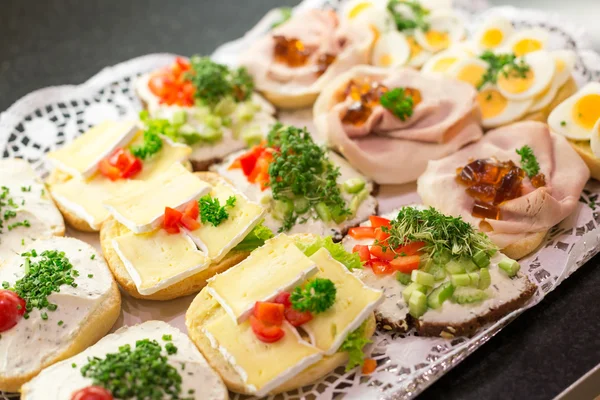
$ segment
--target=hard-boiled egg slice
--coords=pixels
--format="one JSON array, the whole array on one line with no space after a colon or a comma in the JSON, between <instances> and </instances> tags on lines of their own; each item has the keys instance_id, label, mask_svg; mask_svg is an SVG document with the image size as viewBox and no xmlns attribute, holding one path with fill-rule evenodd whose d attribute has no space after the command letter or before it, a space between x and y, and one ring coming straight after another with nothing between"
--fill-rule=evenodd
<instances>
[{"instance_id":1,"label":"hard-boiled egg slice","mask_svg":"<svg viewBox=\"0 0 600 400\"><path fill-rule=\"evenodd\" d=\"M452 0L420 0L419 2L424 9L432 10L451 9L452 7Z\"/></svg>"},{"instance_id":2,"label":"hard-boiled egg slice","mask_svg":"<svg viewBox=\"0 0 600 400\"><path fill-rule=\"evenodd\" d=\"M503 96L497 88L492 85L486 85L477 95L477 100L480 107L482 118L482 125L486 128L491 128L510 123L517 120L526 114L532 103L531 99L523 101L512 101Z\"/></svg>"},{"instance_id":3,"label":"hard-boiled egg slice","mask_svg":"<svg viewBox=\"0 0 600 400\"><path fill-rule=\"evenodd\" d=\"M525 54L525 56L517 58L514 62L518 65L523 61L530 68L523 74L518 74L508 69L499 72L497 78L497 86L504 97L513 100L519 100L530 99L541 93L549 87L551 83L556 69L554 59L549 52L543 50Z\"/></svg>"},{"instance_id":4,"label":"hard-boiled egg slice","mask_svg":"<svg viewBox=\"0 0 600 400\"><path fill-rule=\"evenodd\" d=\"M459 16L453 12L448 10L437 10L432 11L427 21L429 25L429 29L425 31L420 29L415 30L414 36L419 45L430 52L438 52L448 48L454 43L456 43L463 39L465 31L463 24Z\"/></svg>"},{"instance_id":5,"label":"hard-boiled egg slice","mask_svg":"<svg viewBox=\"0 0 600 400\"><path fill-rule=\"evenodd\" d=\"M592 133L590 143L591 149L594 155L598 158L600 158L600 117L592 130Z\"/></svg>"},{"instance_id":6,"label":"hard-boiled egg slice","mask_svg":"<svg viewBox=\"0 0 600 400\"><path fill-rule=\"evenodd\" d=\"M513 53L517 56L522 56L529 53L545 49L547 44L549 35L547 31L541 28L531 28L518 31L510 37L506 45L505 52Z\"/></svg>"},{"instance_id":7,"label":"hard-boiled egg slice","mask_svg":"<svg viewBox=\"0 0 600 400\"><path fill-rule=\"evenodd\" d=\"M513 34L514 30L511 21L501 16L497 16L489 19L481 25L481 26L474 34L472 39L477 48L483 51L488 50L494 51L505 46L509 38Z\"/></svg>"},{"instance_id":8,"label":"hard-boiled egg slice","mask_svg":"<svg viewBox=\"0 0 600 400\"><path fill-rule=\"evenodd\" d=\"M391 30L381 36L374 47L371 60L371 64L381 67L393 67L406 65L410 57L411 51L405 35L395 30Z\"/></svg>"},{"instance_id":9,"label":"hard-boiled egg slice","mask_svg":"<svg viewBox=\"0 0 600 400\"><path fill-rule=\"evenodd\" d=\"M549 105L556 96L559 90L567 81L571 76L576 60L576 56L574 52L569 50L552 51L551 54L555 62L555 73L551 84L547 89L536 96L534 98L533 104L530 110L532 112L540 110Z\"/></svg>"},{"instance_id":10,"label":"hard-boiled egg slice","mask_svg":"<svg viewBox=\"0 0 600 400\"><path fill-rule=\"evenodd\" d=\"M600 82L590 82L575 94L565 100L552 111L548 118L548 125L556 132L568 138L576 140L590 140L595 125L600 118Z\"/></svg>"},{"instance_id":11,"label":"hard-boiled egg slice","mask_svg":"<svg viewBox=\"0 0 600 400\"><path fill-rule=\"evenodd\" d=\"M476 57L471 57L457 61L449 70L449 74L457 79L468 83L477 88L483 80L483 77L487 72L489 65L488 63Z\"/></svg>"},{"instance_id":12,"label":"hard-boiled egg slice","mask_svg":"<svg viewBox=\"0 0 600 400\"><path fill-rule=\"evenodd\" d=\"M358 0L354 0L346 3L341 12L342 19L355 23L366 24L370 26L375 33L376 38L385 32L391 29L392 25L391 17L385 8L385 4L380 1Z\"/></svg>"},{"instance_id":13,"label":"hard-boiled egg slice","mask_svg":"<svg viewBox=\"0 0 600 400\"><path fill-rule=\"evenodd\" d=\"M419 68L428 60L432 57L433 53L430 52L422 48L417 42L413 36L408 36L407 39L410 49L410 57L408 65L412 67Z\"/></svg>"},{"instance_id":14,"label":"hard-boiled egg slice","mask_svg":"<svg viewBox=\"0 0 600 400\"><path fill-rule=\"evenodd\" d=\"M452 66L456 64L460 60L468 59L470 56L466 51L454 47L450 49L440 52L432 56L423 66L421 70L423 73L434 74L448 74Z\"/></svg>"}]
</instances>

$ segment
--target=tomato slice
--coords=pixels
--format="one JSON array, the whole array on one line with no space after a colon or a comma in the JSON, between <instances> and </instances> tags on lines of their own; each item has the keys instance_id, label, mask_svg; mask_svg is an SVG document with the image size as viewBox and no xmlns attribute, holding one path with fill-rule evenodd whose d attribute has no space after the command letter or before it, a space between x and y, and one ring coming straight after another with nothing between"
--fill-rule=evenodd
<instances>
[{"instance_id":1,"label":"tomato slice","mask_svg":"<svg viewBox=\"0 0 600 400\"><path fill-rule=\"evenodd\" d=\"M104 176L111 180L111 181L115 181L121 177L121 171L117 168L110 164L108 159L104 159L99 162L98 167L99 172Z\"/></svg>"},{"instance_id":2,"label":"tomato slice","mask_svg":"<svg viewBox=\"0 0 600 400\"><path fill-rule=\"evenodd\" d=\"M370 374L376 370L377 364L376 360L372 359L365 359L364 362L362 369L362 373L366 375Z\"/></svg>"},{"instance_id":3,"label":"tomato slice","mask_svg":"<svg viewBox=\"0 0 600 400\"><path fill-rule=\"evenodd\" d=\"M0 290L0 332L7 331L16 325L24 314L25 312L26 301L11 290Z\"/></svg>"},{"instance_id":4,"label":"tomato slice","mask_svg":"<svg viewBox=\"0 0 600 400\"><path fill-rule=\"evenodd\" d=\"M133 177L142 171L143 165L140 159L136 158L132 155L130 154L132 158L131 162L128 166L121 170L121 174L122 178L128 179Z\"/></svg>"},{"instance_id":5,"label":"tomato slice","mask_svg":"<svg viewBox=\"0 0 600 400\"><path fill-rule=\"evenodd\" d=\"M372 260L370 261L371 267L372 269L375 274L380 275L389 274L394 272L394 269L391 267L389 262L382 260Z\"/></svg>"},{"instance_id":6,"label":"tomato slice","mask_svg":"<svg viewBox=\"0 0 600 400\"><path fill-rule=\"evenodd\" d=\"M382 260L389 261L393 260L397 255L391 248L378 245L373 245L370 247L370 251L371 255L372 255L378 259Z\"/></svg>"},{"instance_id":7,"label":"tomato slice","mask_svg":"<svg viewBox=\"0 0 600 400\"><path fill-rule=\"evenodd\" d=\"M375 232L373 227L354 227L349 229L348 234L352 237L356 239L374 239L375 237Z\"/></svg>"},{"instance_id":8,"label":"tomato slice","mask_svg":"<svg viewBox=\"0 0 600 400\"><path fill-rule=\"evenodd\" d=\"M360 258L363 263L367 262L371 259L371 255L369 251L369 247L366 245L360 245L358 244L353 247L352 253L358 253Z\"/></svg>"},{"instance_id":9,"label":"tomato slice","mask_svg":"<svg viewBox=\"0 0 600 400\"><path fill-rule=\"evenodd\" d=\"M397 254L401 254L403 253L408 256L416 254L419 251L425 246L425 242L419 241L415 241L402 246L396 249Z\"/></svg>"},{"instance_id":10,"label":"tomato slice","mask_svg":"<svg viewBox=\"0 0 600 400\"><path fill-rule=\"evenodd\" d=\"M114 399L111 393L107 390L101 387L97 386L89 386L74 392L70 400L112 400Z\"/></svg>"},{"instance_id":11,"label":"tomato slice","mask_svg":"<svg viewBox=\"0 0 600 400\"><path fill-rule=\"evenodd\" d=\"M183 214L193 219L197 219L199 215L199 206L198 201L194 200L188 202L184 210Z\"/></svg>"},{"instance_id":12,"label":"tomato slice","mask_svg":"<svg viewBox=\"0 0 600 400\"><path fill-rule=\"evenodd\" d=\"M180 222L183 227L190 231L193 231L199 228L200 228L201 225L197 220L190 217L186 215L182 215L181 221Z\"/></svg>"},{"instance_id":13,"label":"tomato slice","mask_svg":"<svg viewBox=\"0 0 600 400\"><path fill-rule=\"evenodd\" d=\"M281 293L277 295L273 301L275 303L283 304L285 308L291 307L291 300L290 302L291 293L289 292L281 292Z\"/></svg>"},{"instance_id":14,"label":"tomato slice","mask_svg":"<svg viewBox=\"0 0 600 400\"><path fill-rule=\"evenodd\" d=\"M252 314L249 318L252 330L258 339L263 342L268 343L273 343L279 341L286 334L281 327L273 325L268 325L261 321Z\"/></svg>"},{"instance_id":15,"label":"tomato slice","mask_svg":"<svg viewBox=\"0 0 600 400\"><path fill-rule=\"evenodd\" d=\"M409 255L411 256L398 257L390 261L390 266L396 271L404 273L409 273L413 270L418 269L420 264L420 255Z\"/></svg>"},{"instance_id":16,"label":"tomato slice","mask_svg":"<svg viewBox=\"0 0 600 400\"><path fill-rule=\"evenodd\" d=\"M378 228L384 226L390 228L391 226L390 221L389 219L374 215L369 217L370 222L372 227L374 228Z\"/></svg>"},{"instance_id":17,"label":"tomato slice","mask_svg":"<svg viewBox=\"0 0 600 400\"><path fill-rule=\"evenodd\" d=\"M179 225L184 214L175 209L169 207L165 207L165 210L163 222L163 226L167 232L172 233L179 233Z\"/></svg>"},{"instance_id":18,"label":"tomato slice","mask_svg":"<svg viewBox=\"0 0 600 400\"><path fill-rule=\"evenodd\" d=\"M165 84L164 75L154 75L149 79L148 86L151 92L158 97L163 97L167 94L168 90L167 86Z\"/></svg>"},{"instance_id":19,"label":"tomato slice","mask_svg":"<svg viewBox=\"0 0 600 400\"><path fill-rule=\"evenodd\" d=\"M265 150L258 158L254 168L251 173L247 177L249 182L254 183L263 183L269 180L269 176L268 172L269 166L273 158L271 153Z\"/></svg>"},{"instance_id":20,"label":"tomato slice","mask_svg":"<svg viewBox=\"0 0 600 400\"><path fill-rule=\"evenodd\" d=\"M285 306L282 304L274 302L263 302L257 301L254 306L253 315L262 322L269 325L274 325L279 326L283 323Z\"/></svg>"},{"instance_id":21,"label":"tomato slice","mask_svg":"<svg viewBox=\"0 0 600 400\"><path fill-rule=\"evenodd\" d=\"M390 236L391 235L386 232L385 232L380 228L382 227L377 227L379 228L375 228L375 238L377 242L378 243L387 245L387 240Z\"/></svg>"},{"instance_id":22,"label":"tomato slice","mask_svg":"<svg viewBox=\"0 0 600 400\"><path fill-rule=\"evenodd\" d=\"M286 320L292 325L296 327L300 326L308 322L313 319L313 314L308 311L303 312L296 310L289 306L284 312Z\"/></svg>"},{"instance_id":23,"label":"tomato slice","mask_svg":"<svg viewBox=\"0 0 600 400\"><path fill-rule=\"evenodd\" d=\"M239 163L239 167L243 170L245 176L249 176L254 169L257 161L259 157L262 153L265 150L263 146L257 145L259 146L254 146L251 150L243 154L239 157L236 160L229 168L234 168L234 164Z\"/></svg>"}]
</instances>

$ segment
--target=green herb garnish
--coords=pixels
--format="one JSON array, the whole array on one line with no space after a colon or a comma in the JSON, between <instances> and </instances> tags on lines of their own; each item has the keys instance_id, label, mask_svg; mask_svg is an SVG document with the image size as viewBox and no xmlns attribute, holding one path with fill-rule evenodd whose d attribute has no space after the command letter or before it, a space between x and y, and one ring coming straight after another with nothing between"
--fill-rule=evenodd
<instances>
[{"instance_id":1,"label":"green herb garnish","mask_svg":"<svg viewBox=\"0 0 600 400\"><path fill-rule=\"evenodd\" d=\"M331 307L335 301L336 295L336 288L333 282L330 279L316 278L309 281L302 287L298 286L292 291L290 299L293 308L302 312L308 311L314 314L321 313L325 311Z\"/></svg>"},{"instance_id":2,"label":"green herb garnish","mask_svg":"<svg viewBox=\"0 0 600 400\"><path fill-rule=\"evenodd\" d=\"M90 257L91 260L94 260L95 258L95 254L92 254Z\"/></svg>"},{"instance_id":3,"label":"green herb garnish","mask_svg":"<svg viewBox=\"0 0 600 400\"><path fill-rule=\"evenodd\" d=\"M516 60L516 56L512 53L496 54L488 50L483 53L479 58L485 61L489 64L486 72L483 76L481 82L477 85L477 89L481 89L486 83L490 83L495 84L497 81L498 74L501 73L506 77L512 76L516 77L525 78L527 73L530 69L530 66L525 63L522 58L518 63Z\"/></svg>"},{"instance_id":4,"label":"green herb garnish","mask_svg":"<svg viewBox=\"0 0 600 400\"><path fill-rule=\"evenodd\" d=\"M236 202L236 196L230 196L226 201L226 205L221 206L218 198L213 198L208 194L198 200L200 211L200 216L202 223L210 223L215 227L219 225L229 217L229 214L227 210L234 207Z\"/></svg>"},{"instance_id":5,"label":"green herb garnish","mask_svg":"<svg viewBox=\"0 0 600 400\"><path fill-rule=\"evenodd\" d=\"M22 186L21 189L22 192L31 192L31 188L33 187L30 186Z\"/></svg>"},{"instance_id":6,"label":"green herb garnish","mask_svg":"<svg viewBox=\"0 0 600 400\"><path fill-rule=\"evenodd\" d=\"M153 120L149 118L149 114L146 112L140 112L140 118L145 125L145 129L143 135L143 143L138 146L131 146L130 150L133 155L141 160L145 160L160 151L164 145L160 135L164 133L165 128L168 124L163 123L164 120Z\"/></svg>"},{"instance_id":7,"label":"green herb garnish","mask_svg":"<svg viewBox=\"0 0 600 400\"><path fill-rule=\"evenodd\" d=\"M186 128L191 126L186 124L185 116L186 117L185 111L181 111L180 115L184 117L178 120L174 116L172 121L165 119L151 119L148 111L145 110L140 112L139 116L140 120L144 123L147 131L152 131L158 135L161 134L176 142L182 142L191 145L201 142L206 143L212 143L219 139L219 135L203 135L191 129Z\"/></svg>"},{"instance_id":8,"label":"green herb garnish","mask_svg":"<svg viewBox=\"0 0 600 400\"><path fill-rule=\"evenodd\" d=\"M419 2L411 0L390 0L387 5L387 8L393 17L397 30L400 31L418 29L425 31L429 30L429 25L426 21L426 17L429 15L430 11L422 6ZM410 16L406 16L396 7L399 5L403 5L409 7L414 15L414 20Z\"/></svg>"},{"instance_id":9,"label":"green herb garnish","mask_svg":"<svg viewBox=\"0 0 600 400\"><path fill-rule=\"evenodd\" d=\"M536 176L540 172L540 167L531 147L526 145L517 150L516 148L516 153L521 156L521 167L526 173L529 178Z\"/></svg>"},{"instance_id":10,"label":"green herb garnish","mask_svg":"<svg viewBox=\"0 0 600 400\"><path fill-rule=\"evenodd\" d=\"M404 121L413 114L413 104L414 104L412 96L407 94L404 88L396 88L384 93L380 98L381 105L392 112L397 117L401 120Z\"/></svg>"},{"instance_id":11,"label":"green herb garnish","mask_svg":"<svg viewBox=\"0 0 600 400\"><path fill-rule=\"evenodd\" d=\"M271 25L271 29L273 29L281 25L286 22L291 18L292 14L292 8L290 7L280 7L278 10L280 14L280 18L275 22Z\"/></svg>"},{"instance_id":12,"label":"green herb garnish","mask_svg":"<svg viewBox=\"0 0 600 400\"><path fill-rule=\"evenodd\" d=\"M19 206L17 205L12 197L10 197L10 189L2 185L0 195L0 235L4 226L5 222L6 222L17 217L17 211L15 211ZM27 227L31 226L29 220L24 220L22 221L16 222L8 225L7 228L10 231L20 226ZM27 187L21 187L22 191L31 191L31 186ZM22 200L22 205L24 205L26 201Z\"/></svg>"},{"instance_id":13,"label":"green herb garnish","mask_svg":"<svg viewBox=\"0 0 600 400\"><path fill-rule=\"evenodd\" d=\"M350 270L362 268L362 263L358 254L359 253L353 253L347 252L341 243L334 243L331 236L322 237L318 236L313 242L308 243L301 241L296 241L296 246L308 257L312 256L315 253L321 248L325 248L335 260L345 265Z\"/></svg>"},{"instance_id":14,"label":"green herb garnish","mask_svg":"<svg viewBox=\"0 0 600 400\"><path fill-rule=\"evenodd\" d=\"M63 320L59 320L57 324L58 326L62 326L64 324Z\"/></svg>"},{"instance_id":15,"label":"green herb garnish","mask_svg":"<svg viewBox=\"0 0 600 400\"><path fill-rule=\"evenodd\" d=\"M266 227L262 224L255 226L253 230L237 245L232 249L238 251L251 251L263 245L265 241L273 237L273 233L270 229Z\"/></svg>"},{"instance_id":16,"label":"green herb garnish","mask_svg":"<svg viewBox=\"0 0 600 400\"><path fill-rule=\"evenodd\" d=\"M348 335L340 347L340 351L348 352L349 358L346 368L346 372L347 372L358 366L362 366L364 363L364 357L363 348L372 341L365 336L365 331L366 321L361 326L349 334Z\"/></svg>"}]
</instances>

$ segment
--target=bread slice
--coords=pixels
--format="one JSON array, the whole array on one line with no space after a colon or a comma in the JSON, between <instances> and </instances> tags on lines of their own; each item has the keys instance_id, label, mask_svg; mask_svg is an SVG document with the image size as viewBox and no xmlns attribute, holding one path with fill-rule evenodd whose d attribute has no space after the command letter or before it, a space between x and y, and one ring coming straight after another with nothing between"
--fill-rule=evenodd
<instances>
[{"instance_id":1,"label":"bread slice","mask_svg":"<svg viewBox=\"0 0 600 400\"><path fill-rule=\"evenodd\" d=\"M548 231L546 230L542 232L534 232L528 233L525 238L506 247L501 249L502 253L509 257L513 259L518 260L522 258L536 250L540 245L543 241Z\"/></svg>"},{"instance_id":2,"label":"bread slice","mask_svg":"<svg viewBox=\"0 0 600 400\"><path fill-rule=\"evenodd\" d=\"M581 157L588 167L590 171L591 177L597 180L600 180L600 159L595 156L592 151L589 141L579 141L568 139L569 144L572 146Z\"/></svg>"},{"instance_id":3,"label":"bread slice","mask_svg":"<svg viewBox=\"0 0 600 400\"><path fill-rule=\"evenodd\" d=\"M205 288L195 298L186 312L186 324L189 336L211 365L219 374L229 389L237 393L250 394L247 390L241 377L238 373L217 349L213 348L208 338L202 331L205 325L225 312ZM330 356L326 356L321 360L307 368L291 379L271 391L270 394L275 394L299 388L309 384L321 378L343 364L347 361L347 353L339 352ZM372 314L366 321L365 333L366 337L371 337L375 330L375 319Z\"/></svg>"},{"instance_id":4,"label":"bread slice","mask_svg":"<svg viewBox=\"0 0 600 400\"><path fill-rule=\"evenodd\" d=\"M120 258L116 252L112 244L113 239L126 233L130 232L126 227L111 217L102 226L100 233L100 241L103 254L113 275L122 288L133 297L141 299L165 301L196 293L204 287L208 279L217 274L223 272L237 264L246 258L251 253L243 251L230 251L220 262L211 264L208 268L201 271L173 285L158 291L150 295L143 295L139 293L135 284ZM223 179L217 174L210 172L196 172L195 174L202 179L213 184Z\"/></svg>"}]
</instances>

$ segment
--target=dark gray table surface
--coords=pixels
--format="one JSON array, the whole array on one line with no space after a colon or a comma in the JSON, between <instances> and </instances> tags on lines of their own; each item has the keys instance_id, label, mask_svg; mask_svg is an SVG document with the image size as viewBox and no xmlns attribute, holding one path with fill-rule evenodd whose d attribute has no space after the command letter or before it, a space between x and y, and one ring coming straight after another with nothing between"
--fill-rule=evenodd
<instances>
[{"instance_id":1,"label":"dark gray table surface","mask_svg":"<svg viewBox=\"0 0 600 400\"><path fill-rule=\"evenodd\" d=\"M258 21L271 7L296 4L291 0L146 1L136 0L0 0L0 110L4 110L22 96L38 88L53 85L81 83L104 67L144 54L163 51L184 54L209 53L220 44L239 37ZM597 256L562 284L533 309L525 313L420 396L424 399L547 399L554 397L600 361L600 257Z\"/></svg>"}]
</instances>

